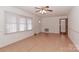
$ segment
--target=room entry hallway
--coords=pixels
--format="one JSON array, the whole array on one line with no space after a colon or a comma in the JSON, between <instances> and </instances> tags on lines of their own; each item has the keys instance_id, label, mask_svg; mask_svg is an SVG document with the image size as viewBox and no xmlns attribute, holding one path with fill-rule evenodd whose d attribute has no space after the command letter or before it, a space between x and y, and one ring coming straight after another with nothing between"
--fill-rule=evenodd
<instances>
[{"instance_id":1,"label":"room entry hallway","mask_svg":"<svg viewBox=\"0 0 79 59\"><path fill-rule=\"evenodd\" d=\"M59 51L57 52L63 51L61 52L66 51L64 52L68 51L72 52L70 51L77 51L77 50L73 44L70 39L68 39L67 35L51 34L39 33L41 34L39 34L35 36L33 36L31 37L20 41L7 46L2 48L0 48L0 51L5 52L18 52L16 51L21 52L25 51L28 52L52 52L50 51L54 52L56 52Z\"/></svg>"}]
</instances>

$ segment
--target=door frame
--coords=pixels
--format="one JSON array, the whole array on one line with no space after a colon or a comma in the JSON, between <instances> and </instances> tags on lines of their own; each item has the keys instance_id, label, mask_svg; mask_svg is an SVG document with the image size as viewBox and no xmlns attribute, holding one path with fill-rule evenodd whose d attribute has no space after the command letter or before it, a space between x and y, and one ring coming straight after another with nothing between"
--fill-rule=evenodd
<instances>
[{"instance_id":1,"label":"door frame","mask_svg":"<svg viewBox=\"0 0 79 59\"><path fill-rule=\"evenodd\" d=\"M68 34L68 18L61 18L63 19L59 19L59 33L62 34ZM61 20L65 20L65 29L66 31L65 32L61 32Z\"/></svg>"}]
</instances>

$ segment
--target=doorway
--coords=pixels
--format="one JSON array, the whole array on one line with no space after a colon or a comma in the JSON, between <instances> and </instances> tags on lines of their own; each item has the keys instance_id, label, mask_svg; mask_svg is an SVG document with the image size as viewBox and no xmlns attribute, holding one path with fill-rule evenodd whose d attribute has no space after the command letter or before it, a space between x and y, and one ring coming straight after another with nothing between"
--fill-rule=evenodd
<instances>
[{"instance_id":1,"label":"doorway","mask_svg":"<svg viewBox=\"0 0 79 59\"><path fill-rule=\"evenodd\" d=\"M59 19L59 28L60 34L68 34L68 19L66 18L62 18L64 19Z\"/></svg>"}]
</instances>

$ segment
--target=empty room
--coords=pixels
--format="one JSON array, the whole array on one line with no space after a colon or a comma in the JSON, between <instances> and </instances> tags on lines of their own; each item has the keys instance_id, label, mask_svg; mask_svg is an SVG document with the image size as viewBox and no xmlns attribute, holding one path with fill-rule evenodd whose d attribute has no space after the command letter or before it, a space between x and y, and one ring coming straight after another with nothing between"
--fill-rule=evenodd
<instances>
[{"instance_id":1,"label":"empty room","mask_svg":"<svg viewBox=\"0 0 79 59\"><path fill-rule=\"evenodd\" d=\"M75 52L79 51L79 6L0 6L0 52Z\"/></svg>"}]
</instances>

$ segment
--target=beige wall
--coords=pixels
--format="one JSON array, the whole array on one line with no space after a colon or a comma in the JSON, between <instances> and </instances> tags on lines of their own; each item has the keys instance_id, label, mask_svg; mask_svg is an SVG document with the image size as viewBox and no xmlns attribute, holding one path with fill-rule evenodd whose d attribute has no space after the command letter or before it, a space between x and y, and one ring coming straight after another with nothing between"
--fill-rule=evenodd
<instances>
[{"instance_id":1,"label":"beige wall","mask_svg":"<svg viewBox=\"0 0 79 59\"><path fill-rule=\"evenodd\" d=\"M69 14L68 19L68 28L69 26L68 33L69 31L68 35L69 37L78 49L79 49L79 7L74 7Z\"/></svg>"},{"instance_id":2,"label":"beige wall","mask_svg":"<svg viewBox=\"0 0 79 59\"><path fill-rule=\"evenodd\" d=\"M58 17L43 17L41 20L41 31L44 32L46 32L44 30L45 28L49 28L49 33L59 33L59 19L62 18L67 18L67 16L60 16Z\"/></svg>"}]
</instances>

